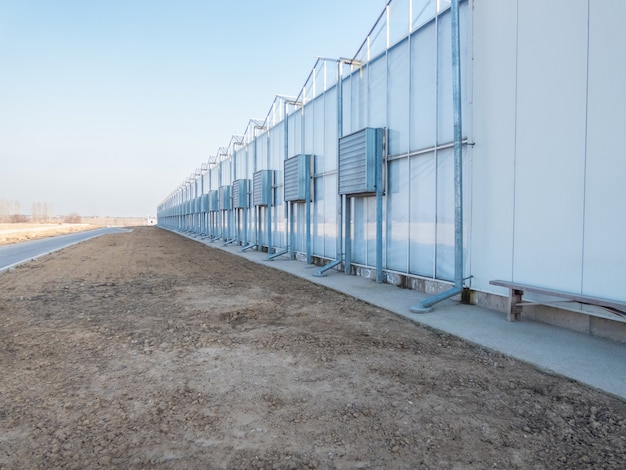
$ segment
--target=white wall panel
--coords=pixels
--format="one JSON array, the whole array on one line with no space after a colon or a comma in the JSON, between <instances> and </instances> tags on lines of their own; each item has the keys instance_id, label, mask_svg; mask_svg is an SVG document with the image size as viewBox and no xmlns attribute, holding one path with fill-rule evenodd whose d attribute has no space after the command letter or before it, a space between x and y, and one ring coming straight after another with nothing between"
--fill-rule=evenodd
<instances>
[{"instance_id":1,"label":"white wall panel","mask_svg":"<svg viewBox=\"0 0 626 470\"><path fill-rule=\"evenodd\" d=\"M586 159L585 218L582 294L605 297L626 301L626 251L624 244L626 229L626 160L623 142L626 129L624 114L626 107L626 29L623 24L626 13L626 2L619 0L590 3L588 114L588 133Z\"/></svg>"},{"instance_id":2,"label":"white wall panel","mask_svg":"<svg viewBox=\"0 0 626 470\"><path fill-rule=\"evenodd\" d=\"M514 280L569 291L580 291L582 270L582 247L584 176L587 2L525 0L519 3L517 98L517 113L514 250ZM557 21L566 10L568 21Z\"/></svg>"},{"instance_id":3,"label":"white wall panel","mask_svg":"<svg viewBox=\"0 0 626 470\"><path fill-rule=\"evenodd\" d=\"M516 46L517 6L515 1L474 3L473 20L473 128L474 152L478 157L474 159L471 172L473 182L471 198L472 210L472 219L470 239L471 262L470 271L474 276L470 283L474 289L496 292L498 288L488 285L491 279L512 279L514 194Z\"/></svg>"}]
</instances>

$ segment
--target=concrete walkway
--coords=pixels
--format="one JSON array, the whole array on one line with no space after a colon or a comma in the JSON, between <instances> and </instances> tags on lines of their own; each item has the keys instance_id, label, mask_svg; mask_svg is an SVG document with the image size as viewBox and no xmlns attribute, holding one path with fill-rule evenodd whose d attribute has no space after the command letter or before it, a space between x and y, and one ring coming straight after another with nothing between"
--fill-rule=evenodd
<instances>
[{"instance_id":1,"label":"concrete walkway","mask_svg":"<svg viewBox=\"0 0 626 470\"><path fill-rule=\"evenodd\" d=\"M533 321L507 322L505 314L471 305L465 305L455 301L447 300L436 305L431 313L415 314L410 312L409 308L427 295L386 284L379 284L367 279L331 270L323 277L312 276L318 267L291 260L286 256L267 262L267 254L252 250L241 253L241 247L231 245L224 247L221 240L211 243L196 237L189 237L199 242L245 258L253 262L270 266L365 301L410 319L418 323L459 337L470 342L532 364L541 369L572 379L626 400L626 344L592 336Z\"/></svg>"}]
</instances>

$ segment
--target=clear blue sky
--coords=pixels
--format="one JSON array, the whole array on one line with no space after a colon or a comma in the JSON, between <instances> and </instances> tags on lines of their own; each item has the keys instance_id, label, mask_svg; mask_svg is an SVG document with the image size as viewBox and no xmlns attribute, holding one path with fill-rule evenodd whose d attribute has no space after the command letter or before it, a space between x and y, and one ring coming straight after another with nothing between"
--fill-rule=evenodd
<instances>
[{"instance_id":1,"label":"clear blue sky","mask_svg":"<svg viewBox=\"0 0 626 470\"><path fill-rule=\"evenodd\" d=\"M255 0L0 0L0 199L21 202L21 212L29 214L34 202L49 203L57 216L74 212L87 216L145 216L155 213L156 205L188 175L229 142L233 134L242 134L250 118L264 118L276 94L297 95L315 62L315 56L353 57L385 5L385 0Z\"/></svg>"}]
</instances>

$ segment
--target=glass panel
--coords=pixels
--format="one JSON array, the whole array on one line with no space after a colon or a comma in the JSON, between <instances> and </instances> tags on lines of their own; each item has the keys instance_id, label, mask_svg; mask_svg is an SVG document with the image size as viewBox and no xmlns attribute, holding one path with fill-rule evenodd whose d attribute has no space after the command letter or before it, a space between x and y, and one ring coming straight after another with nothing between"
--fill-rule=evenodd
<instances>
[{"instance_id":1,"label":"glass panel","mask_svg":"<svg viewBox=\"0 0 626 470\"><path fill-rule=\"evenodd\" d=\"M436 234L436 161L433 153L410 158L410 195L409 199L410 209L410 250L409 273L429 277L434 277L434 261Z\"/></svg>"},{"instance_id":2,"label":"glass panel","mask_svg":"<svg viewBox=\"0 0 626 470\"><path fill-rule=\"evenodd\" d=\"M446 149L438 152L437 157L437 203L436 268L436 278L446 280L454 280L454 156L453 149Z\"/></svg>"},{"instance_id":3,"label":"glass panel","mask_svg":"<svg viewBox=\"0 0 626 470\"><path fill-rule=\"evenodd\" d=\"M325 73L326 91L336 85L337 81L337 66L336 62L332 61L324 61L325 67Z\"/></svg>"},{"instance_id":4,"label":"glass panel","mask_svg":"<svg viewBox=\"0 0 626 470\"><path fill-rule=\"evenodd\" d=\"M324 147L323 151L324 155L324 167L325 171L332 171L337 169L337 89L333 88L325 94L324 101L325 101L324 110L325 121L324 122Z\"/></svg>"},{"instance_id":5,"label":"glass panel","mask_svg":"<svg viewBox=\"0 0 626 470\"><path fill-rule=\"evenodd\" d=\"M376 201L374 196L365 198L365 204L367 217L366 226L366 231L367 265L370 266L376 266Z\"/></svg>"},{"instance_id":6,"label":"glass panel","mask_svg":"<svg viewBox=\"0 0 626 470\"><path fill-rule=\"evenodd\" d=\"M335 259L337 253L336 249L337 237L336 239L337 229L336 218L337 212L337 174L332 174L324 177L324 193L323 218L319 221L323 225L324 239L325 237L324 248L324 256ZM316 188L316 195L322 192Z\"/></svg>"},{"instance_id":7,"label":"glass panel","mask_svg":"<svg viewBox=\"0 0 626 470\"><path fill-rule=\"evenodd\" d=\"M377 57L385 51L387 47L387 39L386 35L387 29L386 14L385 16L384 12L380 19L374 27L369 37L369 54L368 59L372 59Z\"/></svg>"},{"instance_id":8,"label":"glass panel","mask_svg":"<svg viewBox=\"0 0 626 470\"><path fill-rule=\"evenodd\" d=\"M316 155L323 155L324 151L324 139L325 135L324 130L325 123L324 119L325 115L324 108L324 96L322 95L317 97L313 103L314 112L313 127L313 147L310 153ZM315 171L324 172L324 164L322 159L320 167Z\"/></svg>"},{"instance_id":9,"label":"glass panel","mask_svg":"<svg viewBox=\"0 0 626 470\"><path fill-rule=\"evenodd\" d=\"M293 113L294 119L294 124L293 128L290 128L290 133L293 134L294 144L293 153L290 153L290 156L302 153L303 139L302 141L303 134L302 123L303 117L303 113L301 109L299 109Z\"/></svg>"},{"instance_id":10,"label":"glass panel","mask_svg":"<svg viewBox=\"0 0 626 470\"><path fill-rule=\"evenodd\" d=\"M312 75L305 84L304 87L304 99L305 103L311 101L314 97L314 78Z\"/></svg>"},{"instance_id":11,"label":"glass panel","mask_svg":"<svg viewBox=\"0 0 626 470\"><path fill-rule=\"evenodd\" d=\"M352 125L351 113L352 93L352 87L353 75L351 75L346 78L343 78L342 85L342 127L342 136L347 135L351 133ZM343 70L346 71L347 67L344 66Z\"/></svg>"},{"instance_id":12,"label":"glass panel","mask_svg":"<svg viewBox=\"0 0 626 470\"><path fill-rule=\"evenodd\" d=\"M410 22L409 16L410 0L394 0L389 5L389 46L393 45L403 38L407 36L409 32Z\"/></svg>"},{"instance_id":13,"label":"glass panel","mask_svg":"<svg viewBox=\"0 0 626 470\"><path fill-rule=\"evenodd\" d=\"M261 169L268 169L268 156L267 147L268 141L267 136L267 132L265 132L256 138L256 167L257 171Z\"/></svg>"},{"instance_id":14,"label":"glass panel","mask_svg":"<svg viewBox=\"0 0 626 470\"><path fill-rule=\"evenodd\" d=\"M219 168L216 164L210 171L211 189L212 190L216 190L218 189L220 184L219 179Z\"/></svg>"},{"instance_id":15,"label":"glass panel","mask_svg":"<svg viewBox=\"0 0 626 470\"><path fill-rule=\"evenodd\" d=\"M358 69L352 74L351 79L352 90L351 93L351 123L352 127L349 133L352 133L364 128L366 125L365 113L366 91L366 78L368 71L368 66L364 66Z\"/></svg>"},{"instance_id":16,"label":"glass panel","mask_svg":"<svg viewBox=\"0 0 626 470\"><path fill-rule=\"evenodd\" d=\"M390 155L406 154L409 150L409 111L410 107L409 94L409 56L408 39L389 50L388 57L388 73L389 119L387 133L388 131L388 149Z\"/></svg>"},{"instance_id":17,"label":"glass panel","mask_svg":"<svg viewBox=\"0 0 626 470\"><path fill-rule=\"evenodd\" d=\"M440 12L444 11L446 9L450 8L451 1L449 0L438 0L437 11Z\"/></svg>"},{"instance_id":18,"label":"glass panel","mask_svg":"<svg viewBox=\"0 0 626 470\"><path fill-rule=\"evenodd\" d=\"M384 56L371 63L368 68L367 78L369 83L368 90L368 115L367 126L377 128L387 127L387 103L386 82L387 74L386 59Z\"/></svg>"},{"instance_id":19,"label":"glass panel","mask_svg":"<svg viewBox=\"0 0 626 470\"><path fill-rule=\"evenodd\" d=\"M304 122L304 148L302 149L302 153L307 154L314 154L314 125L315 113L314 102L310 102L305 105L303 118Z\"/></svg>"},{"instance_id":20,"label":"glass panel","mask_svg":"<svg viewBox=\"0 0 626 470\"><path fill-rule=\"evenodd\" d=\"M295 203L293 204L295 220L294 226L295 234L295 251L304 252L306 251L306 239L305 235L306 231L305 204L303 203Z\"/></svg>"},{"instance_id":21,"label":"glass panel","mask_svg":"<svg viewBox=\"0 0 626 470\"><path fill-rule=\"evenodd\" d=\"M409 198L407 197L410 190L409 183L409 161L407 157L402 159L390 162L388 169L387 206L387 233L386 237L387 245L387 268L403 272L408 272L408 248L409 226Z\"/></svg>"},{"instance_id":22,"label":"glass panel","mask_svg":"<svg viewBox=\"0 0 626 470\"><path fill-rule=\"evenodd\" d=\"M325 229L324 225L325 187L325 178L314 178L314 192L315 202L312 208L312 222L313 244L313 252L317 255L323 255L324 251L324 241Z\"/></svg>"},{"instance_id":23,"label":"glass panel","mask_svg":"<svg viewBox=\"0 0 626 470\"><path fill-rule=\"evenodd\" d=\"M410 63L411 83L410 110L411 115L410 146L411 150L419 150L432 147L436 144L437 69L436 32L436 24L432 23L413 34L411 42L411 59Z\"/></svg>"},{"instance_id":24,"label":"glass panel","mask_svg":"<svg viewBox=\"0 0 626 470\"><path fill-rule=\"evenodd\" d=\"M352 232L353 236L352 245L352 261L359 264L367 264L366 229L367 218L365 198L351 198L350 201L352 204L352 213L353 223Z\"/></svg>"},{"instance_id":25,"label":"glass panel","mask_svg":"<svg viewBox=\"0 0 626 470\"><path fill-rule=\"evenodd\" d=\"M437 117L438 127L437 144L451 143L453 139L453 110L452 89L451 24L451 16L449 11L441 15L438 24L438 87L437 91L438 95L438 102Z\"/></svg>"},{"instance_id":26,"label":"glass panel","mask_svg":"<svg viewBox=\"0 0 626 470\"><path fill-rule=\"evenodd\" d=\"M326 61L320 60L317 64L313 72L314 74L314 96L317 97L325 91L326 87L325 67Z\"/></svg>"},{"instance_id":27,"label":"glass panel","mask_svg":"<svg viewBox=\"0 0 626 470\"><path fill-rule=\"evenodd\" d=\"M288 120L288 155L292 156L298 153L296 142L296 138L298 133L298 130L296 126L296 116L301 113L296 112L289 115Z\"/></svg>"},{"instance_id":28,"label":"glass panel","mask_svg":"<svg viewBox=\"0 0 626 470\"><path fill-rule=\"evenodd\" d=\"M411 13L411 30L413 31L417 29L421 26L435 17L436 13L436 0L412 0Z\"/></svg>"}]
</instances>

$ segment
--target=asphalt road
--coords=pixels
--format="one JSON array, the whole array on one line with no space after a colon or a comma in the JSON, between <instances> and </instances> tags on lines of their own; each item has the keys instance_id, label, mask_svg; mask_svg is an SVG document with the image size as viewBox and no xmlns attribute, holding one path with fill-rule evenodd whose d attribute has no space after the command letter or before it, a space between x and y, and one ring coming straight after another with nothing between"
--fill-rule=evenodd
<instances>
[{"instance_id":1,"label":"asphalt road","mask_svg":"<svg viewBox=\"0 0 626 470\"><path fill-rule=\"evenodd\" d=\"M128 229L113 227L97 229L87 231L23 242L4 246L0 246L0 272L7 270L15 266L25 262L42 256L80 242L105 234L126 232L130 230Z\"/></svg>"}]
</instances>

